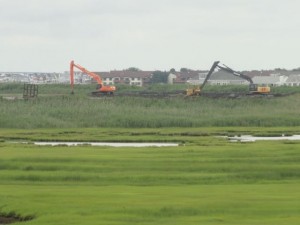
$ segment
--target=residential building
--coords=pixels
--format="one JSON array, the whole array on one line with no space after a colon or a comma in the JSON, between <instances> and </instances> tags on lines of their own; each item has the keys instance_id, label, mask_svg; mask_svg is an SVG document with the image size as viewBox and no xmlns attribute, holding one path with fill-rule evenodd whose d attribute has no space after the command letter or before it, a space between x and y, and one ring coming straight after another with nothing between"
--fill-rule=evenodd
<instances>
[{"instance_id":1,"label":"residential building","mask_svg":"<svg viewBox=\"0 0 300 225\"><path fill-rule=\"evenodd\" d=\"M259 71L253 70L255 71L242 71L243 74L250 77L253 81L256 84L272 86L280 86L284 85L289 86L300 86L300 70L269 70ZM70 83L70 75L68 70L63 73L51 73L29 72L0 72L0 83L9 82L17 82L38 84L53 83ZM150 83L154 71L138 71L124 70L118 71L114 70L109 72L94 72L101 77L105 85L113 85L122 84L138 86L144 86ZM202 70L192 71L191 69L183 72L170 72L168 79L168 84L184 84L201 85L204 81L207 75L208 71ZM215 85L249 85L248 81L225 71L220 70L213 73L208 81L208 84ZM76 84L85 84L95 82L91 77L79 71L74 71L75 73L74 79Z\"/></svg>"},{"instance_id":2,"label":"residential building","mask_svg":"<svg viewBox=\"0 0 300 225\"><path fill-rule=\"evenodd\" d=\"M168 83L171 84L179 84L190 83L194 84L198 83L203 82L207 73L207 71L188 71L186 72L178 72L170 73L168 77Z\"/></svg>"},{"instance_id":3,"label":"residential building","mask_svg":"<svg viewBox=\"0 0 300 225\"><path fill-rule=\"evenodd\" d=\"M124 71L120 71L100 72L94 72L97 74L102 78L104 84L107 85L124 84L134 86L143 86L149 83L152 77L153 73L153 71L138 71L122 70Z\"/></svg>"},{"instance_id":4,"label":"residential building","mask_svg":"<svg viewBox=\"0 0 300 225\"><path fill-rule=\"evenodd\" d=\"M252 79L254 84L260 84L270 86L280 86L284 85L288 78L288 76L277 74L272 74L269 76L254 76Z\"/></svg>"},{"instance_id":5,"label":"residential building","mask_svg":"<svg viewBox=\"0 0 300 225\"><path fill-rule=\"evenodd\" d=\"M191 71L187 72L181 72L171 73L169 76L169 83L171 84L186 83L195 85L199 85L203 83L207 75L208 71ZM226 72L222 71L218 71L213 73L207 83L213 85L225 85L244 84L248 84L249 82L243 79Z\"/></svg>"},{"instance_id":6,"label":"residential building","mask_svg":"<svg viewBox=\"0 0 300 225\"><path fill-rule=\"evenodd\" d=\"M285 85L290 86L300 86L300 74L298 75L290 75L287 80L286 79Z\"/></svg>"},{"instance_id":7,"label":"residential building","mask_svg":"<svg viewBox=\"0 0 300 225\"><path fill-rule=\"evenodd\" d=\"M248 81L244 79L227 72L222 71L218 71L214 73L213 73L210 78L207 82L212 85L246 85L250 83Z\"/></svg>"}]
</instances>

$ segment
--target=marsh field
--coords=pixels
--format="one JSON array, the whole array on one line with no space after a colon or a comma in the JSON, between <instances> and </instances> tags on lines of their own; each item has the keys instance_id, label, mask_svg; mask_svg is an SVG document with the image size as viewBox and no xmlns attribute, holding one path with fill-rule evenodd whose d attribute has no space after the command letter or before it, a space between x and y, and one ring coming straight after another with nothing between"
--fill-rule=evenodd
<instances>
[{"instance_id":1,"label":"marsh field","mask_svg":"<svg viewBox=\"0 0 300 225\"><path fill-rule=\"evenodd\" d=\"M295 93L282 97L245 97L236 99L226 98L219 98L195 97L187 98L180 96L169 98L151 98L118 96L112 97L92 98L87 95L91 92L95 90L95 85L77 85L75 88L75 95L70 95L71 91L69 85L39 85L39 99L26 101L22 99L10 100L5 99L5 97L20 97L23 92L23 84L2 84L0 87L0 102L1 106L0 113L0 126L3 128L20 128L24 129L41 128L81 128L85 127L128 128L152 128L175 127L222 127L227 126L242 127L260 126L258 127L291 126L300 126L299 112L300 106L300 87L280 87L271 89L273 93ZM247 86L226 86L222 87L208 86L203 92L247 92ZM171 90L174 88L185 90L185 86L176 87L170 86L158 86L147 88L151 91L160 91ZM117 92L121 93L127 91L128 87L119 87ZM135 87L133 91L137 91L141 88Z\"/></svg>"},{"instance_id":2,"label":"marsh field","mask_svg":"<svg viewBox=\"0 0 300 225\"><path fill-rule=\"evenodd\" d=\"M284 224L295 225L300 223L300 141L286 141L230 142L226 137L247 134L259 136L275 136L300 134L299 108L300 110L299 89L292 89L295 94L276 98L244 98L238 99L180 98L162 99L121 97L96 99L87 97L88 88L80 86L78 92L73 96L65 94L63 88L55 86L55 95L49 87L41 88L39 99L26 101L19 99L9 100L2 98L0 102L0 217L16 217L32 219L18 224L116 224L249 224ZM87 144L76 146L36 146L34 141L162 142L179 143L179 147L94 147ZM19 86L0 86L2 96L17 95ZM289 89L277 91L289 92Z\"/></svg>"}]
</instances>

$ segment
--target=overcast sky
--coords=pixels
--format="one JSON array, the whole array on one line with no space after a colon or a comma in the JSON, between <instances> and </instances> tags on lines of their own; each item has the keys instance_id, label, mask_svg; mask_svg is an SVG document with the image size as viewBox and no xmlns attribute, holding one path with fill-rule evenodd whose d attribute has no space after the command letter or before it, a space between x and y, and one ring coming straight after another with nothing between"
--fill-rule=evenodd
<instances>
[{"instance_id":1,"label":"overcast sky","mask_svg":"<svg viewBox=\"0 0 300 225\"><path fill-rule=\"evenodd\" d=\"M223 63L237 70L264 69L284 68L289 69L300 67L300 12L300 0L295 0L0 0L0 71L16 71L62 72L69 69L69 63L71 59L92 71L105 71L135 67L145 70L167 70L174 68L178 70L183 67L194 69L209 69L214 61L219 60Z\"/></svg>"}]
</instances>

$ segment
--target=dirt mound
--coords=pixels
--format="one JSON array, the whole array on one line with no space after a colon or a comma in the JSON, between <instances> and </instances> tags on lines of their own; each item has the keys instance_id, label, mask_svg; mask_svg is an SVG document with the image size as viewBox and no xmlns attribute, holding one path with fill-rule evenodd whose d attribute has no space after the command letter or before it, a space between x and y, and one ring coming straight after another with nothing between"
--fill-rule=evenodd
<instances>
[{"instance_id":1,"label":"dirt mound","mask_svg":"<svg viewBox=\"0 0 300 225\"><path fill-rule=\"evenodd\" d=\"M0 224L8 224L16 222L18 222L20 221L12 217L8 217L0 216Z\"/></svg>"},{"instance_id":2,"label":"dirt mound","mask_svg":"<svg viewBox=\"0 0 300 225\"><path fill-rule=\"evenodd\" d=\"M10 215L11 214L6 215L0 214L0 225L7 224L9 224L17 222L24 222L30 220L31 220L35 217L31 216L26 216L24 217L18 216L14 214Z\"/></svg>"}]
</instances>

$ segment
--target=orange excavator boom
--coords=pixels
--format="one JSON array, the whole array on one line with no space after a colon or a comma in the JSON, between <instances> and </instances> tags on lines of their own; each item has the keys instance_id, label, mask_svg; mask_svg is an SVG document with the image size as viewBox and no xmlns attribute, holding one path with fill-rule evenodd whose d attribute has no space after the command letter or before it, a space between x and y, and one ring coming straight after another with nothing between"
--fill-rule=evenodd
<instances>
[{"instance_id":1,"label":"orange excavator boom","mask_svg":"<svg viewBox=\"0 0 300 225\"><path fill-rule=\"evenodd\" d=\"M97 91L92 93L96 94L98 93L101 94L113 94L116 89L116 87L114 86L105 86L103 83L102 79L99 75L89 71L85 68L78 64L75 64L74 61L73 59L70 63L70 81L72 92L73 94L74 92L74 67L78 69L89 76L93 78L97 83Z\"/></svg>"}]
</instances>

